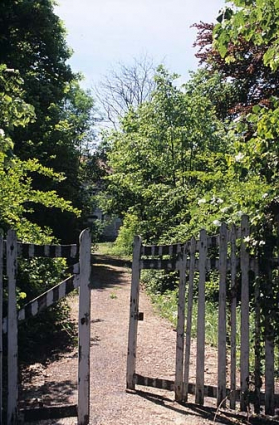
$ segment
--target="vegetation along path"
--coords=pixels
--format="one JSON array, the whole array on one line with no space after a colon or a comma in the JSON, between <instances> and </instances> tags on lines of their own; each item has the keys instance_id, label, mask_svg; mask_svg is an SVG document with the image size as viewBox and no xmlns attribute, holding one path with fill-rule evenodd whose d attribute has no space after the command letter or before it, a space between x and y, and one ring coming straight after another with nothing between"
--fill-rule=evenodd
<instances>
[{"instance_id":1,"label":"vegetation along path","mask_svg":"<svg viewBox=\"0 0 279 425\"><path fill-rule=\"evenodd\" d=\"M215 419L216 408L214 402L203 407L195 405L192 398L186 406L174 402L174 393L152 388L138 387L136 392L126 392L126 360L131 274L124 264L107 257L96 255L93 271L91 350L91 425L153 425L184 424L195 425L219 423L226 424L247 423L247 418L227 412L219 412ZM174 379L175 349L176 332L169 322L158 316L145 293L141 290L140 299L140 311L144 311L144 321L139 323L137 372L147 376ZM40 399L41 404L76 403L77 349L60 356L46 365L36 365L36 373L30 373L31 382L25 384L25 394L32 389L32 396ZM215 350L208 347L207 355L208 363L208 374L215 375ZM66 418L68 419L41 421L41 425L59 424L76 425L76 418ZM71 301L72 312L77 318L78 304L78 297L74 296Z\"/></svg>"}]
</instances>

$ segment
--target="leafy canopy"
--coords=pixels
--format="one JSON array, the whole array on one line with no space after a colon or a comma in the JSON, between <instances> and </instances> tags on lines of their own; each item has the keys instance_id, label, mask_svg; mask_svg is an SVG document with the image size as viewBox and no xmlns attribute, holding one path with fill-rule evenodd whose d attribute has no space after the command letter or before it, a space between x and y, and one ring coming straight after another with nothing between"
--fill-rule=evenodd
<instances>
[{"instance_id":1,"label":"leafy canopy","mask_svg":"<svg viewBox=\"0 0 279 425\"><path fill-rule=\"evenodd\" d=\"M27 239L34 241L42 240L43 238L40 228L26 217L32 212L32 205L39 203L49 208L56 207L78 215L78 210L73 208L70 203L59 197L55 191L49 191L35 190L32 185L33 181L33 177L36 173L57 181L61 181L65 178L49 168L43 166L35 159L31 159L23 161L16 157L13 153L13 142L8 133L15 127L23 127L35 119L34 109L23 100L24 95L23 82L18 73L8 69L5 65L0 65L0 118L0 204L0 225L2 229L13 228L17 231L20 238ZM51 233L46 230L45 237Z\"/></svg>"}]
</instances>

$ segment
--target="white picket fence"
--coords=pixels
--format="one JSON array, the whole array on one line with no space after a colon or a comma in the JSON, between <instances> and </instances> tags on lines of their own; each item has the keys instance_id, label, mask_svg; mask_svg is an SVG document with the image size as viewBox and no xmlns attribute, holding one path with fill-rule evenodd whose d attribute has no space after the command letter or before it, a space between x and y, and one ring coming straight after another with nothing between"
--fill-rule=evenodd
<instances>
[{"instance_id":1,"label":"white picket fence","mask_svg":"<svg viewBox=\"0 0 279 425\"><path fill-rule=\"evenodd\" d=\"M79 240L79 251L77 245L52 245L42 246L31 244L24 244L18 241L15 232L10 230L5 241L0 235L0 362L0 424L14 425L19 423L18 396L18 322L32 316L36 316L42 310L52 305L75 289L79 287L79 310L78 327L79 333L78 350L79 354L78 365L78 405L42 408L44 418L51 414L51 418L70 415L78 416L78 425L89 425L90 355L90 302L91 292L90 287L91 261L91 239L89 230L82 231ZM16 282L17 260L20 256L24 258L43 257L51 257L79 258L79 262L72 267L72 275L65 280L28 303L21 310L17 311L16 298ZM3 356L3 340L2 335L7 332L7 360L8 364L7 379L7 406L3 406L3 385L2 378ZM3 318L3 286L4 270L8 281L8 312L7 317ZM39 420L41 411L37 407L36 411L29 410L22 413L26 422L29 418ZM6 414L4 418L3 412L5 408Z\"/></svg>"},{"instance_id":2,"label":"white picket fence","mask_svg":"<svg viewBox=\"0 0 279 425\"><path fill-rule=\"evenodd\" d=\"M127 366L127 389L135 389L135 385L151 386L175 391L175 400L180 401L187 401L188 393L194 394L196 403L203 405L205 396L217 398L217 404L226 407L226 398L230 399L230 408L234 409L239 401L241 410L246 411L249 402L251 375L253 375L254 387L253 400L255 411L259 414L261 404L265 404L265 414L273 415L279 403L279 395L275 395L274 352L274 334L267 332L269 318L265 316L265 336L261 335L261 306L259 302L260 289L257 277L259 276L259 265L257 259L250 255L245 241L249 235L249 221L247 216L243 216L241 225L238 229L233 225L229 230L225 224L221 225L219 234L215 236L208 236L205 230L201 230L199 240L193 238L185 243L165 246L149 246L143 245L140 237L134 237L130 315ZM154 269L175 270L179 271L179 289L175 375L174 381L142 376L136 373L137 341L138 322L144 316L139 311L139 290L141 269ZM215 386L205 384L205 310L206 306L205 295L207 276L212 271L219 273L218 332L218 377ZM192 331L192 317L194 278L198 279L198 302L196 365L196 382L189 382L190 351ZM237 279L241 279L241 298L239 302L241 311L240 328L240 372L236 363L237 353ZM255 323L254 346L250 344L251 331L249 333L250 317L250 299L249 288L253 287L255 303L254 316ZM261 356L260 343L264 340L265 375L262 381L261 370ZM255 350L255 365L249 364L249 350ZM278 259L270 259L270 266L278 272ZM230 358L230 370L227 371L227 358ZM251 272L255 284L251 286ZM237 374L241 376L237 387ZM231 338L228 344L227 335Z\"/></svg>"}]
</instances>

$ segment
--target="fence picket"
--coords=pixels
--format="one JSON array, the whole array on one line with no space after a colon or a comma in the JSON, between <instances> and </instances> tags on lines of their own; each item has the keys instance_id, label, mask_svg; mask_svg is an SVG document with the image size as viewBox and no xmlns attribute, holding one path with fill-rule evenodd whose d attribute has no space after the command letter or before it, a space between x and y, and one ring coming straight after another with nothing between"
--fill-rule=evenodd
<instances>
[{"instance_id":1,"label":"fence picket","mask_svg":"<svg viewBox=\"0 0 279 425\"><path fill-rule=\"evenodd\" d=\"M137 336L138 320L139 298L140 269L141 240L140 236L136 236L134 239L133 257L132 270L132 283L131 287L130 310L129 332L128 339L127 369L127 389L134 389L135 387L134 377L136 364L136 356Z\"/></svg>"},{"instance_id":2,"label":"fence picket","mask_svg":"<svg viewBox=\"0 0 279 425\"><path fill-rule=\"evenodd\" d=\"M90 336L91 314L91 290L90 286L91 268L91 239L89 230L87 229L80 234L80 278L79 301L79 355L78 378L78 425L89 425L90 401Z\"/></svg>"},{"instance_id":3,"label":"fence picket","mask_svg":"<svg viewBox=\"0 0 279 425\"><path fill-rule=\"evenodd\" d=\"M230 242L231 252L230 260L231 276L231 342L231 368L230 391L231 389L230 398L230 408L235 410L236 402L236 312L237 300L236 277L236 229L235 225L232 225L230 236L231 240Z\"/></svg>"},{"instance_id":4,"label":"fence picket","mask_svg":"<svg viewBox=\"0 0 279 425\"><path fill-rule=\"evenodd\" d=\"M206 270L207 248L207 234L205 230L201 230L200 234L199 253L199 282L198 305L197 334L197 350L196 373L196 391L195 400L197 404L203 405L204 401L204 371L205 349L205 286Z\"/></svg>"},{"instance_id":5,"label":"fence picket","mask_svg":"<svg viewBox=\"0 0 279 425\"><path fill-rule=\"evenodd\" d=\"M256 278L255 287L255 398L254 405L255 413L260 413L260 401L261 379L261 340L260 336L261 322L260 299L260 284L258 276L259 276L258 266L259 265L255 264L255 274Z\"/></svg>"},{"instance_id":6,"label":"fence picket","mask_svg":"<svg viewBox=\"0 0 279 425\"><path fill-rule=\"evenodd\" d=\"M2 338L3 332L3 326L2 322L3 312L3 238L1 234L0 237L0 424L2 424L3 398L3 380L2 376L3 366L3 336Z\"/></svg>"},{"instance_id":7,"label":"fence picket","mask_svg":"<svg viewBox=\"0 0 279 425\"><path fill-rule=\"evenodd\" d=\"M184 401L187 401L188 397L189 378L190 358L191 339L192 323L193 294L193 288L195 268L196 241L193 236L191 240L190 251L190 259L189 272L188 295L187 316L186 333L185 352L184 375L183 398Z\"/></svg>"},{"instance_id":8,"label":"fence picket","mask_svg":"<svg viewBox=\"0 0 279 425\"><path fill-rule=\"evenodd\" d=\"M249 236L249 223L248 218L246 215L242 217L241 226L241 236L242 240L241 245L241 342L240 365L241 394L241 410L246 412L247 406L247 396L249 385L249 254L246 245L245 238Z\"/></svg>"},{"instance_id":9,"label":"fence picket","mask_svg":"<svg viewBox=\"0 0 279 425\"><path fill-rule=\"evenodd\" d=\"M184 344L185 316L185 302L186 280L186 273L187 251L186 246L184 246L181 255L179 269L179 292L178 309L177 324L176 347L176 362L175 385L175 401L182 401L183 395L183 366Z\"/></svg>"},{"instance_id":10,"label":"fence picket","mask_svg":"<svg viewBox=\"0 0 279 425\"><path fill-rule=\"evenodd\" d=\"M220 238L219 261L219 272L220 276L219 287L219 304L218 327L218 386L217 407L222 403L222 407L226 407L226 400L225 402L226 394L226 296L227 252L227 228L225 223L222 223L220 230Z\"/></svg>"},{"instance_id":11,"label":"fence picket","mask_svg":"<svg viewBox=\"0 0 279 425\"><path fill-rule=\"evenodd\" d=\"M273 306L274 293L272 285L272 272L268 265L270 262L270 258L266 259L267 265L267 278L265 282L266 298L269 304L270 311L265 313L265 414L270 415L274 415L274 331L272 321L274 319Z\"/></svg>"},{"instance_id":12,"label":"fence picket","mask_svg":"<svg viewBox=\"0 0 279 425\"><path fill-rule=\"evenodd\" d=\"M8 329L8 388L7 413L7 423L10 425L16 425L18 422L17 406L18 400L18 353L17 338L18 334L17 323L16 298L16 273L17 251L17 240L15 232L13 230L9 230L7 236L6 252L7 258L8 293L8 321L7 325Z\"/></svg>"}]
</instances>

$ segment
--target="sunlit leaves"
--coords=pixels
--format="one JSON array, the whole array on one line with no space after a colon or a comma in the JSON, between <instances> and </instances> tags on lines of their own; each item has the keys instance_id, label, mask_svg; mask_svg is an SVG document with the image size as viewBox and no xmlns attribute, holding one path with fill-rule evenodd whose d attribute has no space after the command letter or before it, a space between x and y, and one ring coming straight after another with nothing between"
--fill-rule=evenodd
<instances>
[{"instance_id":1,"label":"sunlit leaves","mask_svg":"<svg viewBox=\"0 0 279 425\"><path fill-rule=\"evenodd\" d=\"M279 12L279 4L278 0L259 0L251 2L235 0L232 2L237 8L232 14L232 9L227 9L231 12L222 16L221 22L216 25L214 29L214 45L219 51L222 57L226 57L228 63L235 59L230 52L230 43L238 44L241 37L257 46L264 46L267 48L264 56L264 64L270 67L274 71L279 67L279 44L278 40L279 30L278 22Z\"/></svg>"}]
</instances>

